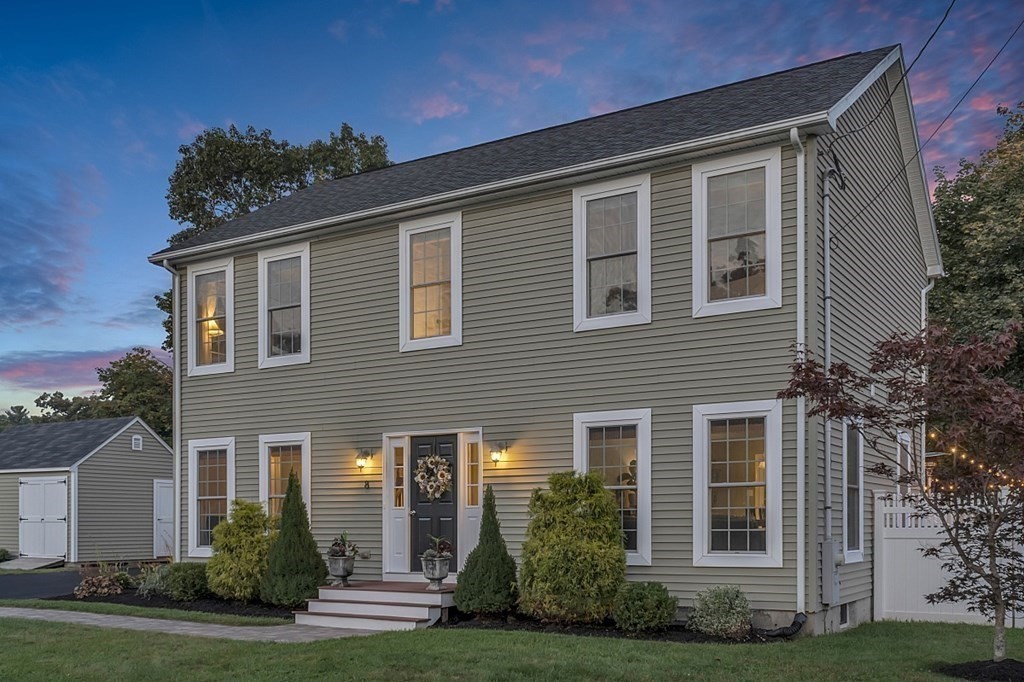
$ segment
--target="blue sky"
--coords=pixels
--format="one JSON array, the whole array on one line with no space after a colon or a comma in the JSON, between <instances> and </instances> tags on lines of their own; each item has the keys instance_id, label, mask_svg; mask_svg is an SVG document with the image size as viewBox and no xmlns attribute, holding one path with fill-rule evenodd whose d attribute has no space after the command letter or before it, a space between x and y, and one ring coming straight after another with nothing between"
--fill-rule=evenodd
<instances>
[{"instance_id":1,"label":"blue sky","mask_svg":"<svg viewBox=\"0 0 1024 682\"><path fill-rule=\"evenodd\" d=\"M87 392L95 388L95 370L135 345L158 347L164 335L151 297L168 286L168 274L145 261L178 227L168 218L165 195L179 146L207 127L252 124L298 144L326 135L346 120L358 130L385 135L393 159L401 161L856 51L901 42L910 61L940 19L947 1L752 2L718 1L473 2L457 0L310 2L249 2L6 3L0 11L0 302L0 406L28 404L42 391ZM1013 0L958 0L947 23L909 76L923 139L928 136L1024 16L1024 6ZM1019 35L925 152L926 166L947 165L993 144L1002 125L994 107L1024 99L1024 35Z\"/></svg>"}]
</instances>

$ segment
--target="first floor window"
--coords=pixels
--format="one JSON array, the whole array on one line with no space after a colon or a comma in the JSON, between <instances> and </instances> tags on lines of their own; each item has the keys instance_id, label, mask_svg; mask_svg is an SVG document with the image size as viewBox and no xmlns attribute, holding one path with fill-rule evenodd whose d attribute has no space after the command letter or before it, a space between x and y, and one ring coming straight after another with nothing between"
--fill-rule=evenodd
<instances>
[{"instance_id":1,"label":"first floor window","mask_svg":"<svg viewBox=\"0 0 1024 682\"><path fill-rule=\"evenodd\" d=\"M612 492L618 503L618 514L628 561L631 565L649 565L651 540L650 521L651 516L650 463L651 441L650 429L651 411L646 409L605 412L579 413L574 416L574 457L576 469L581 472L592 472L600 475L607 489Z\"/></svg>"},{"instance_id":2,"label":"first floor window","mask_svg":"<svg viewBox=\"0 0 1024 682\"><path fill-rule=\"evenodd\" d=\"M403 223L400 228L400 350L404 351L461 344L461 214L451 214Z\"/></svg>"},{"instance_id":3,"label":"first floor window","mask_svg":"<svg viewBox=\"0 0 1024 682\"><path fill-rule=\"evenodd\" d=\"M843 471L844 501L844 548L846 561L858 561L863 559L863 439L859 424L844 421Z\"/></svg>"},{"instance_id":4,"label":"first floor window","mask_svg":"<svg viewBox=\"0 0 1024 682\"><path fill-rule=\"evenodd\" d=\"M234 438L189 440L189 556L210 556L213 539L213 529L228 516L230 503L234 496Z\"/></svg>"},{"instance_id":5,"label":"first floor window","mask_svg":"<svg viewBox=\"0 0 1024 682\"><path fill-rule=\"evenodd\" d=\"M694 488L693 565L722 566L781 566L782 515L781 510L781 403L777 401L754 401L694 406L693 411L693 482Z\"/></svg>"},{"instance_id":6,"label":"first floor window","mask_svg":"<svg viewBox=\"0 0 1024 682\"><path fill-rule=\"evenodd\" d=\"M300 484L303 498L309 512L310 497L309 492L310 482L310 433L305 432L283 434L261 435L259 439L260 455L260 486L261 500L266 503L268 513L272 516L280 516L289 481L290 475L294 473Z\"/></svg>"}]
</instances>

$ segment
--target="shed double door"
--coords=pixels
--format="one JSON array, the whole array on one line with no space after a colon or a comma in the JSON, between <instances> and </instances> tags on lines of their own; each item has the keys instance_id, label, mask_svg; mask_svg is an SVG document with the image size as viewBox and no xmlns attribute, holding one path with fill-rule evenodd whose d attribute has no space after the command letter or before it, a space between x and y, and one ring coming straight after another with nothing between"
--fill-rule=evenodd
<instances>
[{"instance_id":1,"label":"shed double door","mask_svg":"<svg viewBox=\"0 0 1024 682\"><path fill-rule=\"evenodd\" d=\"M68 494L66 477L33 477L19 479L19 552L21 556L48 558L66 558L68 534L67 527Z\"/></svg>"}]
</instances>

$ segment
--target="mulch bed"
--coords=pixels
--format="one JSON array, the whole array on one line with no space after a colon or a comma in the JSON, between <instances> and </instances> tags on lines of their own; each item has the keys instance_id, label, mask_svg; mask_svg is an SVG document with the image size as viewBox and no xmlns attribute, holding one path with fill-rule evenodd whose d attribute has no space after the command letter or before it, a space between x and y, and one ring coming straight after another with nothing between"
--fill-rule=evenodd
<instances>
[{"instance_id":1,"label":"mulch bed","mask_svg":"<svg viewBox=\"0 0 1024 682\"><path fill-rule=\"evenodd\" d=\"M998 663L989 660L968 662L937 667L934 671L948 676L966 680L990 682L1007 682L1024 681L1024 662L1013 659L1006 659Z\"/></svg>"},{"instance_id":2,"label":"mulch bed","mask_svg":"<svg viewBox=\"0 0 1024 682\"><path fill-rule=\"evenodd\" d=\"M228 601L217 599L206 599L188 602L176 601L164 596L141 597L134 591L128 591L120 595L94 596L79 600L72 595L65 595L49 599L59 601L78 601L90 603L101 602L152 608L174 609L245 616L288 618L293 617L293 611L290 609L255 603Z\"/></svg>"},{"instance_id":3,"label":"mulch bed","mask_svg":"<svg viewBox=\"0 0 1024 682\"><path fill-rule=\"evenodd\" d=\"M689 630L681 625L674 625L662 632L631 636L617 629L610 623L590 625L563 625L547 623L525 617L513 616L502 618L467 617L451 609L448 624L438 623L433 627L459 629L472 629L518 631L525 631L552 634L561 634L590 637L626 638L683 643L767 643L776 640L764 636L756 632L741 640L726 640L709 636Z\"/></svg>"}]
</instances>

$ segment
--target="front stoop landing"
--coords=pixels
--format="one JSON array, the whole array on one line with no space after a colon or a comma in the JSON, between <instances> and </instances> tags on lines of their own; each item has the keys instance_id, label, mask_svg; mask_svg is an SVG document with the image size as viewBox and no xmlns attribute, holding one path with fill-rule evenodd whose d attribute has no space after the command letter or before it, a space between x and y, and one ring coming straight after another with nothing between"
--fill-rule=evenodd
<instances>
[{"instance_id":1,"label":"front stoop landing","mask_svg":"<svg viewBox=\"0 0 1024 682\"><path fill-rule=\"evenodd\" d=\"M446 621L448 609L454 606L454 586L444 586L440 592L426 592L426 583L376 582L353 583L351 587L327 586L319 588L319 598L308 600L308 611L295 611L295 624L336 628L381 631L411 630L428 627L439 620Z\"/></svg>"}]
</instances>

